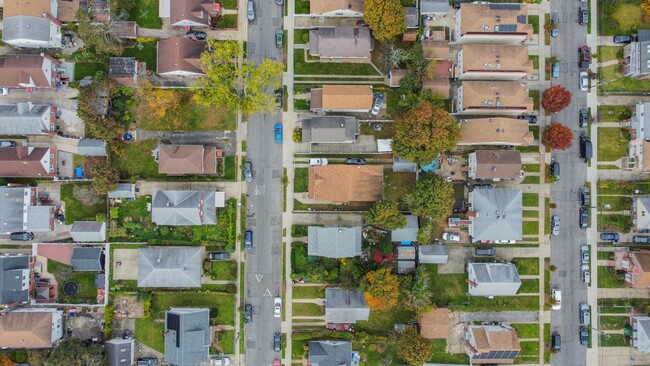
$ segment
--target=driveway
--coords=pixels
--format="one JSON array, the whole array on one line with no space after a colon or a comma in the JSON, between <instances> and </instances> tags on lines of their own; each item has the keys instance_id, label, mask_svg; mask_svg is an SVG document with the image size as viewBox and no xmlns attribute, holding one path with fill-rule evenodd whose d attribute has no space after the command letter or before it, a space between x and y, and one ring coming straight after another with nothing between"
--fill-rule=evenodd
<instances>
[{"instance_id":1,"label":"driveway","mask_svg":"<svg viewBox=\"0 0 650 366\"><path fill-rule=\"evenodd\" d=\"M466 263L473 259L473 248L469 247L449 245L449 254L448 263L443 265L438 265L438 273L465 273Z\"/></svg>"},{"instance_id":2,"label":"driveway","mask_svg":"<svg viewBox=\"0 0 650 366\"><path fill-rule=\"evenodd\" d=\"M137 140L158 139L163 144L190 144L211 146L215 146L223 150L225 155L231 156L236 154L236 131L155 131L137 130Z\"/></svg>"},{"instance_id":3,"label":"driveway","mask_svg":"<svg viewBox=\"0 0 650 366\"><path fill-rule=\"evenodd\" d=\"M317 225L331 226L338 225L348 227L363 225L364 216L363 214L351 213L293 213L293 225L312 225L319 224Z\"/></svg>"},{"instance_id":4,"label":"driveway","mask_svg":"<svg viewBox=\"0 0 650 366\"><path fill-rule=\"evenodd\" d=\"M226 200L232 198L239 199L239 183L233 182L152 182L138 181L136 184L136 195L141 196L152 195L159 190L204 190L225 192Z\"/></svg>"},{"instance_id":5,"label":"driveway","mask_svg":"<svg viewBox=\"0 0 650 366\"><path fill-rule=\"evenodd\" d=\"M472 322L476 321L495 322L524 323L539 323L539 312L535 311L504 311L502 312L461 312L460 317L461 322Z\"/></svg>"},{"instance_id":6,"label":"driveway","mask_svg":"<svg viewBox=\"0 0 650 366\"><path fill-rule=\"evenodd\" d=\"M112 269L113 279L118 280L137 280L138 276L138 250L134 248L135 249L115 249L113 252L113 264Z\"/></svg>"}]
</instances>

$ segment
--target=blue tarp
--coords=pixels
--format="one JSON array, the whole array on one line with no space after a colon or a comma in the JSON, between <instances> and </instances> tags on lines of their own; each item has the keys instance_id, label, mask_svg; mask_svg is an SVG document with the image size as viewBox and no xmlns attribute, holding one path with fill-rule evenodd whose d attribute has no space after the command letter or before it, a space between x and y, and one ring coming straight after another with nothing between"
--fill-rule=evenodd
<instances>
[{"instance_id":1,"label":"blue tarp","mask_svg":"<svg viewBox=\"0 0 650 366\"><path fill-rule=\"evenodd\" d=\"M425 166L421 166L421 170L425 172L433 172L439 168L440 164L438 158L435 158L430 164Z\"/></svg>"},{"instance_id":2,"label":"blue tarp","mask_svg":"<svg viewBox=\"0 0 650 366\"><path fill-rule=\"evenodd\" d=\"M79 179L83 178L83 168L80 166L79 166L75 168L75 174L77 179Z\"/></svg>"}]
</instances>

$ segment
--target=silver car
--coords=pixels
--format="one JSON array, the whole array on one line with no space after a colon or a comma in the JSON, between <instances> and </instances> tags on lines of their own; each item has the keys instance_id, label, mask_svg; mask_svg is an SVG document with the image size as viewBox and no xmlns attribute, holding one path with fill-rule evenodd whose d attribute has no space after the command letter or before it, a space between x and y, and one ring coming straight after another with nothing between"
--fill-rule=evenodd
<instances>
[{"instance_id":1,"label":"silver car","mask_svg":"<svg viewBox=\"0 0 650 366\"><path fill-rule=\"evenodd\" d=\"M579 73L579 82L580 90L583 91L587 91L589 82L588 80L588 76L587 72L583 71Z\"/></svg>"},{"instance_id":2,"label":"silver car","mask_svg":"<svg viewBox=\"0 0 650 366\"><path fill-rule=\"evenodd\" d=\"M255 17L254 4L255 3L251 0L248 1L247 10L247 17L250 22L254 21Z\"/></svg>"},{"instance_id":3,"label":"silver car","mask_svg":"<svg viewBox=\"0 0 650 366\"><path fill-rule=\"evenodd\" d=\"M557 236L560 234L560 219L558 215L553 215L551 219L552 231L552 235Z\"/></svg>"}]
</instances>

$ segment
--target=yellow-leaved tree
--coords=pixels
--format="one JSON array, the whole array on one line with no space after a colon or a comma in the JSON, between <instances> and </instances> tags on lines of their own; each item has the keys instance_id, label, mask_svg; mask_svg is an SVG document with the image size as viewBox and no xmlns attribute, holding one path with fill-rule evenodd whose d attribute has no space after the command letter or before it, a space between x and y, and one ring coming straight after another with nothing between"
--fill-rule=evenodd
<instances>
[{"instance_id":1,"label":"yellow-leaved tree","mask_svg":"<svg viewBox=\"0 0 650 366\"><path fill-rule=\"evenodd\" d=\"M399 0L364 0L364 20L372 30L373 37L379 41L383 41L388 40L406 31L406 12L404 7Z\"/></svg>"}]
</instances>

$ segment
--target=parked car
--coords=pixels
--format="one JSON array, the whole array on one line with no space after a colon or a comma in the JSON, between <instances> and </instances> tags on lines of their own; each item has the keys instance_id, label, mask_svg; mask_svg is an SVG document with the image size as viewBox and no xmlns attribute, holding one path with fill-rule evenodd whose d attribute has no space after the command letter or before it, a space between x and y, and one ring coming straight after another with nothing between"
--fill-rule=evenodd
<instances>
[{"instance_id":1,"label":"parked car","mask_svg":"<svg viewBox=\"0 0 650 366\"><path fill-rule=\"evenodd\" d=\"M246 161L244 167L244 171L245 181L248 183L252 182L253 178L252 171L252 163L248 161Z\"/></svg>"},{"instance_id":2,"label":"parked car","mask_svg":"<svg viewBox=\"0 0 650 366\"><path fill-rule=\"evenodd\" d=\"M579 74L579 82L580 90L583 91L587 91L589 87L589 84L588 75L586 71L581 71Z\"/></svg>"},{"instance_id":3,"label":"parked car","mask_svg":"<svg viewBox=\"0 0 650 366\"><path fill-rule=\"evenodd\" d=\"M600 234L600 239L603 241L610 241L614 243L618 242L620 238L619 234L614 232L604 232Z\"/></svg>"},{"instance_id":4,"label":"parked car","mask_svg":"<svg viewBox=\"0 0 650 366\"><path fill-rule=\"evenodd\" d=\"M352 165L365 165L366 163L365 159L361 158L349 158L345 160L345 164Z\"/></svg>"},{"instance_id":5,"label":"parked car","mask_svg":"<svg viewBox=\"0 0 650 366\"><path fill-rule=\"evenodd\" d=\"M562 295L561 290L557 289L558 288L553 288L552 290L551 297L556 300L554 304L552 304L552 309L555 310L559 310L561 309L561 305Z\"/></svg>"},{"instance_id":6,"label":"parked car","mask_svg":"<svg viewBox=\"0 0 650 366\"><path fill-rule=\"evenodd\" d=\"M273 366L282 366L281 363L281 361L276 359L275 361L274 359Z\"/></svg>"},{"instance_id":7,"label":"parked car","mask_svg":"<svg viewBox=\"0 0 650 366\"><path fill-rule=\"evenodd\" d=\"M560 234L560 219L558 215L554 215L551 217L552 235L557 236Z\"/></svg>"},{"instance_id":8,"label":"parked car","mask_svg":"<svg viewBox=\"0 0 650 366\"><path fill-rule=\"evenodd\" d=\"M384 101L384 94L380 92L375 100L374 105L371 111L371 114L376 116L377 115L378 115L380 111Z\"/></svg>"},{"instance_id":9,"label":"parked car","mask_svg":"<svg viewBox=\"0 0 650 366\"><path fill-rule=\"evenodd\" d=\"M579 208L579 222L580 228L584 228L582 229L588 228L589 224L589 210L585 207L584 206Z\"/></svg>"},{"instance_id":10,"label":"parked car","mask_svg":"<svg viewBox=\"0 0 650 366\"><path fill-rule=\"evenodd\" d=\"M278 5L283 5L283 0L275 0L275 3Z\"/></svg>"},{"instance_id":11,"label":"parked car","mask_svg":"<svg viewBox=\"0 0 650 366\"><path fill-rule=\"evenodd\" d=\"M186 32L185 37L190 39L197 40L205 40L207 37L207 33L203 31L189 30L191 31Z\"/></svg>"},{"instance_id":12,"label":"parked car","mask_svg":"<svg viewBox=\"0 0 650 366\"><path fill-rule=\"evenodd\" d=\"M584 186L579 188L580 202L582 206L586 206L586 207L590 206L590 191L588 187Z\"/></svg>"},{"instance_id":13,"label":"parked car","mask_svg":"<svg viewBox=\"0 0 650 366\"><path fill-rule=\"evenodd\" d=\"M273 341L273 348L275 352L280 352L281 350L281 333L277 332L274 334Z\"/></svg>"},{"instance_id":14,"label":"parked car","mask_svg":"<svg viewBox=\"0 0 650 366\"><path fill-rule=\"evenodd\" d=\"M553 159L551 161L550 167L550 171L552 176L555 177L555 182L559 182L560 180L560 164Z\"/></svg>"},{"instance_id":15,"label":"parked car","mask_svg":"<svg viewBox=\"0 0 650 366\"><path fill-rule=\"evenodd\" d=\"M253 312L252 305L250 304L246 304L245 307L244 320L245 324L249 324L252 323L252 310Z\"/></svg>"},{"instance_id":16,"label":"parked car","mask_svg":"<svg viewBox=\"0 0 650 366\"><path fill-rule=\"evenodd\" d=\"M537 116L533 115L520 115L516 118L521 119L526 119L531 124L536 124L537 122Z\"/></svg>"},{"instance_id":17,"label":"parked car","mask_svg":"<svg viewBox=\"0 0 650 366\"><path fill-rule=\"evenodd\" d=\"M225 366L230 365L230 361L229 357L224 357L226 356L222 357L214 357L210 359L210 366Z\"/></svg>"},{"instance_id":18,"label":"parked car","mask_svg":"<svg viewBox=\"0 0 650 366\"><path fill-rule=\"evenodd\" d=\"M589 341L589 333L586 327L584 326L580 326L579 331L579 341L581 345L587 345Z\"/></svg>"},{"instance_id":19,"label":"parked car","mask_svg":"<svg viewBox=\"0 0 650 366\"><path fill-rule=\"evenodd\" d=\"M454 233L448 232L444 232L442 235L442 239L446 241L459 242L460 242L461 238L460 235Z\"/></svg>"},{"instance_id":20,"label":"parked car","mask_svg":"<svg viewBox=\"0 0 650 366\"><path fill-rule=\"evenodd\" d=\"M328 165L328 159L326 158L310 158L309 162L311 166Z\"/></svg>"},{"instance_id":21,"label":"parked car","mask_svg":"<svg viewBox=\"0 0 650 366\"><path fill-rule=\"evenodd\" d=\"M553 63L552 72L552 77L557 78L559 78L560 74L560 63L561 62L557 61Z\"/></svg>"},{"instance_id":22,"label":"parked car","mask_svg":"<svg viewBox=\"0 0 650 366\"><path fill-rule=\"evenodd\" d=\"M582 159L584 159L585 163L586 163L592 158L593 154L593 150L591 141L587 135L582 135L580 138L580 155Z\"/></svg>"},{"instance_id":23,"label":"parked car","mask_svg":"<svg viewBox=\"0 0 650 366\"><path fill-rule=\"evenodd\" d=\"M591 59L591 57L590 48L586 45L584 45L579 48L578 53L579 51L579 68L582 70L588 70Z\"/></svg>"},{"instance_id":24,"label":"parked car","mask_svg":"<svg viewBox=\"0 0 650 366\"><path fill-rule=\"evenodd\" d=\"M10 234L10 240L15 241L30 241L34 239L34 234L31 232L25 231L23 232L15 232Z\"/></svg>"},{"instance_id":25,"label":"parked car","mask_svg":"<svg viewBox=\"0 0 650 366\"><path fill-rule=\"evenodd\" d=\"M275 89L276 102L276 106L277 104L278 108L282 108L283 104L283 90L284 89L280 88L276 90Z\"/></svg>"},{"instance_id":26,"label":"parked car","mask_svg":"<svg viewBox=\"0 0 650 366\"><path fill-rule=\"evenodd\" d=\"M283 48L283 39L284 33L283 35L283 30L279 29L275 31L275 43L277 48Z\"/></svg>"},{"instance_id":27,"label":"parked car","mask_svg":"<svg viewBox=\"0 0 650 366\"><path fill-rule=\"evenodd\" d=\"M478 256L495 256L496 254L496 250L493 248L476 248L475 251L475 255Z\"/></svg>"},{"instance_id":28,"label":"parked car","mask_svg":"<svg viewBox=\"0 0 650 366\"><path fill-rule=\"evenodd\" d=\"M551 21L552 25L551 36L554 37L554 38L559 36L559 18L555 17L553 17Z\"/></svg>"},{"instance_id":29,"label":"parked car","mask_svg":"<svg viewBox=\"0 0 650 366\"><path fill-rule=\"evenodd\" d=\"M16 142L15 141L5 140L0 140L0 147L14 147L16 146Z\"/></svg>"},{"instance_id":30,"label":"parked car","mask_svg":"<svg viewBox=\"0 0 650 366\"><path fill-rule=\"evenodd\" d=\"M282 301L281 297L275 297L274 300L274 317L278 318L279 317L281 316Z\"/></svg>"},{"instance_id":31,"label":"parked car","mask_svg":"<svg viewBox=\"0 0 650 366\"><path fill-rule=\"evenodd\" d=\"M588 117L588 112L587 108L581 108L579 112L579 127L582 128L587 128L588 126L588 121L589 115Z\"/></svg>"},{"instance_id":32,"label":"parked car","mask_svg":"<svg viewBox=\"0 0 650 366\"><path fill-rule=\"evenodd\" d=\"M254 2L251 0L249 0L247 4L247 17L250 22L254 21L255 17Z\"/></svg>"},{"instance_id":33,"label":"parked car","mask_svg":"<svg viewBox=\"0 0 650 366\"><path fill-rule=\"evenodd\" d=\"M283 127L281 123L277 123L274 127L275 141L277 144L281 144L283 141Z\"/></svg>"},{"instance_id":34,"label":"parked car","mask_svg":"<svg viewBox=\"0 0 650 366\"><path fill-rule=\"evenodd\" d=\"M587 327L590 323L590 309L588 304L584 302L583 302L579 304L579 320L581 325L586 325Z\"/></svg>"},{"instance_id":35,"label":"parked car","mask_svg":"<svg viewBox=\"0 0 650 366\"><path fill-rule=\"evenodd\" d=\"M581 263L584 264L588 264L590 259L589 245L584 244L580 246L580 255Z\"/></svg>"},{"instance_id":36,"label":"parked car","mask_svg":"<svg viewBox=\"0 0 650 366\"><path fill-rule=\"evenodd\" d=\"M0 96L4 96L9 94L9 89L5 87L1 87L3 88L0 88Z\"/></svg>"},{"instance_id":37,"label":"parked car","mask_svg":"<svg viewBox=\"0 0 650 366\"><path fill-rule=\"evenodd\" d=\"M579 10L578 23L581 25L587 25L589 22L589 12L587 7L581 5L578 10Z\"/></svg>"},{"instance_id":38,"label":"parked car","mask_svg":"<svg viewBox=\"0 0 650 366\"><path fill-rule=\"evenodd\" d=\"M155 357L142 357L137 359L137 366L156 366L158 363L158 359Z\"/></svg>"},{"instance_id":39,"label":"parked car","mask_svg":"<svg viewBox=\"0 0 650 366\"><path fill-rule=\"evenodd\" d=\"M229 253L225 252L210 252L208 253L208 257L211 261L215 261L228 260L229 258Z\"/></svg>"},{"instance_id":40,"label":"parked car","mask_svg":"<svg viewBox=\"0 0 650 366\"><path fill-rule=\"evenodd\" d=\"M248 230L246 231L245 232L245 249L248 250L252 249L253 236L252 231Z\"/></svg>"},{"instance_id":41,"label":"parked car","mask_svg":"<svg viewBox=\"0 0 650 366\"><path fill-rule=\"evenodd\" d=\"M650 244L650 236L642 236L636 235L634 236L633 237L633 243L636 244Z\"/></svg>"},{"instance_id":42,"label":"parked car","mask_svg":"<svg viewBox=\"0 0 650 366\"><path fill-rule=\"evenodd\" d=\"M590 272L589 265L587 264L582 264L581 267L581 279L584 283L589 284L590 284Z\"/></svg>"},{"instance_id":43,"label":"parked car","mask_svg":"<svg viewBox=\"0 0 650 366\"><path fill-rule=\"evenodd\" d=\"M630 43L635 39L631 36L622 35L618 35L613 37L613 42L619 44L625 44Z\"/></svg>"},{"instance_id":44,"label":"parked car","mask_svg":"<svg viewBox=\"0 0 650 366\"><path fill-rule=\"evenodd\" d=\"M551 344L552 348L556 350L558 353L561 349L561 338L560 334L556 331L552 333Z\"/></svg>"}]
</instances>

